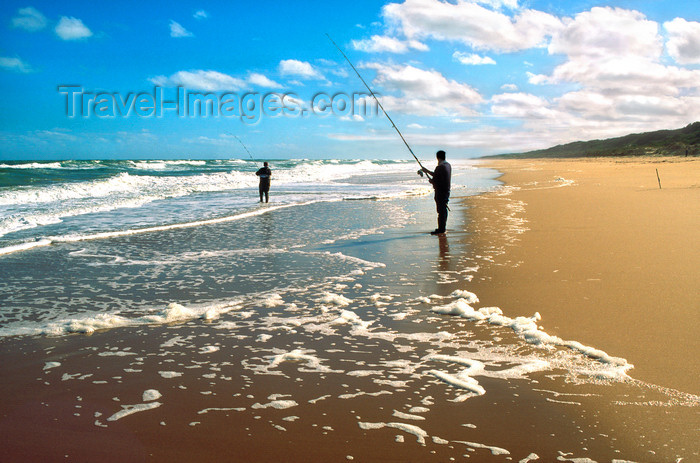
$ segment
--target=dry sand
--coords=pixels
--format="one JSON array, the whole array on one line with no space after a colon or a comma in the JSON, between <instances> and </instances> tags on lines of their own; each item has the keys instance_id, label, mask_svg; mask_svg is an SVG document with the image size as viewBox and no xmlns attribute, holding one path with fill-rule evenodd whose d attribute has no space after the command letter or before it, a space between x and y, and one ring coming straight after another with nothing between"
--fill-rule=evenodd
<instances>
[{"instance_id":1,"label":"dry sand","mask_svg":"<svg viewBox=\"0 0 700 463\"><path fill-rule=\"evenodd\" d=\"M616 356L624 357L635 366L630 375L640 380L694 394L700 392L700 159L654 157L625 159L535 160L508 160L488 161L488 165L504 173L502 179L512 192L508 195L490 194L468 199L477 241L481 247L502 247L504 239L508 243L490 268L484 271L489 277L476 282L474 289L484 303L501 307L506 314L540 311L547 332L594 346ZM662 181L659 189L656 168Z\"/></svg>"}]
</instances>

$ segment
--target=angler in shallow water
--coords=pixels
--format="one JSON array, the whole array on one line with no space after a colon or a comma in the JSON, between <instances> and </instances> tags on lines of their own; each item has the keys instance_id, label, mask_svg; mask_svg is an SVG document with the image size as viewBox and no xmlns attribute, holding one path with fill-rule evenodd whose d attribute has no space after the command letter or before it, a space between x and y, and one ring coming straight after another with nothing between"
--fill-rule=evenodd
<instances>
[{"instance_id":1,"label":"angler in shallow water","mask_svg":"<svg viewBox=\"0 0 700 463\"><path fill-rule=\"evenodd\" d=\"M264 162L264 166L257 171L256 174L260 179L259 182L259 188L260 202L263 202L263 195L266 203L269 202L269 192L271 176L271 170L268 165L268 162Z\"/></svg>"},{"instance_id":2,"label":"angler in shallow water","mask_svg":"<svg viewBox=\"0 0 700 463\"><path fill-rule=\"evenodd\" d=\"M441 150L436 153L438 164L433 172L424 167L421 170L430 176L429 180L435 191L434 197L438 216L438 227L431 234L436 235L445 233L446 229L446 224L448 213L448 206L451 184L451 166L446 160L446 152Z\"/></svg>"},{"instance_id":3,"label":"angler in shallow water","mask_svg":"<svg viewBox=\"0 0 700 463\"><path fill-rule=\"evenodd\" d=\"M379 107L392 125L411 154L421 168L418 172L421 176L426 173L435 190L435 198L438 215L438 228L430 233L434 235L444 234L446 230L447 215L449 210L447 204L449 200L451 176L451 165L445 161L445 152L441 150L436 153L438 160L438 165L433 172L424 167L413 151L408 143L375 94L350 60L335 42L331 39L330 35L326 34L328 38L335 47L342 55L370 93Z\"/></svg>"}]
</instances>

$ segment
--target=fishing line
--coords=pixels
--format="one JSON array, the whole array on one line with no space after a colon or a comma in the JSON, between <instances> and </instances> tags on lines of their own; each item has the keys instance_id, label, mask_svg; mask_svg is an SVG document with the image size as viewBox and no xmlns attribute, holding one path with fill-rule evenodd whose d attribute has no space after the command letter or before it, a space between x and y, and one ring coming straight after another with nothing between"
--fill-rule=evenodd
<instances>
[{"instance_id":1,"label":"fishing line","mask_svg":"<svg viewBox=\"0 0 700 463\"><path fill-rule=\"evenodd\" d=\"M343 51L333 40L328 33L325 34L338 51L339 51L352 68L379 106L392 125L392 127L396 130L403 142L419 165L422 169L418 172L422 177L425 168L417 157L396 125L384 108L372 90ZM431 177L426 171L426 175L429 179Z\"/></svg>"},{"instance_id":2,"label":"fishing line","mask_svg":"<svg viewBox=\"0 0 700 463\"><path fill-rule=\"evenodd\" d=\"M235 135L229 133L229 135L231 135L238 140L245 150L249 155L252 160L255 161L255 159L250 152L243 142Z\"/></svg>"}]
</instances>

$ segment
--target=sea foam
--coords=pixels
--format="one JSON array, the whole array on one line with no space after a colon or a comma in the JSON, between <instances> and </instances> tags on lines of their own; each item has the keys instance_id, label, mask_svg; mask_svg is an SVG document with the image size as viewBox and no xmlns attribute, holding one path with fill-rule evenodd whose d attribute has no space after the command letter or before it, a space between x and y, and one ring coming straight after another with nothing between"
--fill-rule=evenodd
<instances>
[{"instance_id":1,"label":"sea foam","mask_svg":"<svg viewBox=\"0 0 700 463\"><path fill-rule=\"evenodd\" d=\"M380 429L386 427L397 429L413 435L416 437L418 444L425 445L428 434L426 431L419 427L414 425L397 422L375 422L377 423L369 422L359 422L358 424L361 429L365 430Z\"/></svg>"},{"instance_id":2,"label":"sea foam","mask_svg":"<svg viewBox=\"0 0 700 463\"><path fill-rule=\"evenodd\" d=\"M159 402L151 402L147 403L132 405L122 405L122 410L115 413L106 419L108 421L116 421L120 419L135 413L144 411L149 410L160 407L163 404Z\"/></svg>"},{"instance_id":3,"label":"sea foam","mask_svg":"<svg viewBox=\"0 0 700 463\"><path fill-rule=\"evenodd\" d=\"M484 307L477 310L472 307L465 298L461 298L444 305L431 307L431 311L442 314L453 315L476 321L482 321L494 325L503 326L511 329L529 344L541 346L557 346L566 347L609 366L614 369L594 373L609 379L627 379L626 371L634 367L624 359L611 356L604 351L584 345L576 341L568 341L556 336L550 335L540 329L537 322L541 320L541 315L537 312L531 317L518 317L512 318L505 316L499 307Z\"/></svg>"}]
</instances>

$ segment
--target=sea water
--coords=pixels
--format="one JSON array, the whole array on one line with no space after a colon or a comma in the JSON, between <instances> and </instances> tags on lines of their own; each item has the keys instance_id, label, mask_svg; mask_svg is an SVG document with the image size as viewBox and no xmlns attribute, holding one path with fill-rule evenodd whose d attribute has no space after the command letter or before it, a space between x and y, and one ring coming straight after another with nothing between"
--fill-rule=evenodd
<instances>
[{"instance_id":1,"label":"sea water","mask_svg":"<svg viewBox=\"0 0 700 463\"><path fill-rule=\"evenodd\" d=\"M261 164L250 160L227 160L7 162L0 164L0 253L1 257L0 335L47 333L56 334L157 321L139 318L153 308L172 303L200 303L221 297L250 296L270 285L284 287L301 277L294 268L301 260L320 265L339 265L346 257L304 254L300 249L312 240L326 244L382 232L387 228L400 226L408 219L390 200L431 194L429 182L417 175L415 162L376 160L271 160L273 172L270 204L259 203L255 172ZM454 195L476 194L497 184L494 171L475 168L473 161L455 161ZM369 201L382 201L381 206L367 209L384 215L382 222L352 223L337 205L350 201L361 201L349 207L361 212ZM217 282L200 282L204 275L216 276ZM273 212L286 211L283 221L273 217ZM261 269L259 263L266 259L274 262ZM174 315L168 314L161 319L167 323ZM312 282L315 274L302 276Z\"/></svg>"}]
</instances>

